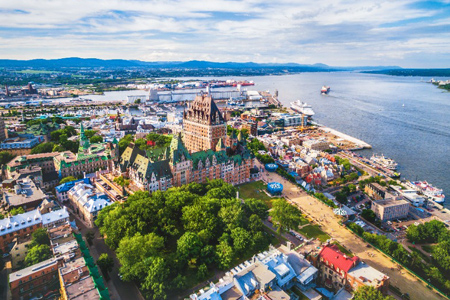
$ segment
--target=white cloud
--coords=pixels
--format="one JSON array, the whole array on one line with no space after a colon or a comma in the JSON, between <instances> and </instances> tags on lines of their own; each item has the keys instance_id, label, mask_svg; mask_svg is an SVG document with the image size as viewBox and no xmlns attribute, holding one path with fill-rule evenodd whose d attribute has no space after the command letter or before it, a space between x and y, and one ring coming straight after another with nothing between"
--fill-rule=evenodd
<instances>
[{"instance_id":1,"label":"white cloud","mask_svg":"<svg viewBox=\"0 0 450 300\"><path fill-rule=\"evenodd\" d=\"M22 59L66 57L70 56L154 60L178 60L201 59L219 61L234 61L324 63L332 65L353 65L382 64L425 67L421 63L420 57L438 53L439 60L429 67L450 67L441 65L442 57L450 58L450 37L445 28L450 22L450 17L442 17L442 9L419 9L410 1L404 0L388 1L384 0L375 2L371 0L351 1L345 0L337 1L251 0L237 1L227 0L179 1L71 0L60 1L42 0L20 0L10 1L2 0L0 4L0 16L3 25L0 31L0 57ZM440 13L439 18L432 18Z\"/></svg>"}]
</instances>

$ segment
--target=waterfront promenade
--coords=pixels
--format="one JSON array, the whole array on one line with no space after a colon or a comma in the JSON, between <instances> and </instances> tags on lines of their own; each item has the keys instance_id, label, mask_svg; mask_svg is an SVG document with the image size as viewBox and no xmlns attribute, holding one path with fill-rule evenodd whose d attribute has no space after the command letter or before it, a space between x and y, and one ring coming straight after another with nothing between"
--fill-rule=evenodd
<instances>
[{"instance_id":1,"label":"waterfront promenade","mask_svg":"<svg viewBox=\"0 0 450 300\"><path fill-rule=\"evenodd\" d=\"M281 182L284 186L283 195L291 204L295 205L316 222L321 225L321 229L324 231L355 255L360 257L365 262L389 276L391 285L397 287L404 293L408 293L413 300L432 299L443 299L433 291L427 288L424 283L411 274L403 268L397 269L398 265L393 263L391 259L372 247L367 247L368 244L350 231L339 224L341 217L334 215L331 208L327 206L317 199L310 196L300 188L286 180L276 173L263 173L263 179L267 182L276 181ZM261 167L259 162L256 164Z\"/></svg>"}]
</instances>

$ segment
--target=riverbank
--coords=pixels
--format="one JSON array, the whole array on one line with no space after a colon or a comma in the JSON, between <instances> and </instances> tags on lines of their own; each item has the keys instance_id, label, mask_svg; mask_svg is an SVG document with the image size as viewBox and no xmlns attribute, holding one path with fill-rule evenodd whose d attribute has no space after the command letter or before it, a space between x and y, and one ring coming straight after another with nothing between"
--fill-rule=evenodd
<instances>
[{"instance_id":1,"label":"riverbank","mask_svg":"<svg viewBox=\"0 0 450 300\"><path fill-rule=\"evenodd\" d=\"M341 138L352 143L356 145L356 147L352 149L347 150L351 150L371 149L372 147L371 145L361 140L331 128L322 125L318 125L318 129L327 133L329 133Z\"/></svg>"}]
</instances>

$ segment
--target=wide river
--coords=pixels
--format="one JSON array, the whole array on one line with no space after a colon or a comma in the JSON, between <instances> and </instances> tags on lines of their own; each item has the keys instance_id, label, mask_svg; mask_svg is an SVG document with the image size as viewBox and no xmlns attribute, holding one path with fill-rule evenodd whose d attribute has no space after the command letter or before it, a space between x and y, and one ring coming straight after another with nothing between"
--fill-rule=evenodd
<instances>
[{"instance_id":1,"label":"wide river","mask_svg":"<svg viewBox=\"0 0 450 300\"><path fill-rule=\"evenodd\" d=\"M288 106L290 102L299 99L311 104L316 114L314 118L317 122L360 139L372 145L373 149L360 151L364 156L370 156L374 153L382 154L395 160L398 164L402 177L411 180L425 180L437 187L442 188L447 195L446 207L450 207L450 159L446 156L450 154L450 93L425 82L431 78L407 77L353 73L304 73L295 75L258 77L250 79L255 81L255 89L262 90L279 91L279 98L283 105ZM331 92L325 96L320 94L321 85L331 86Z\"/></svg>"},{"instance_id":2,"label":"wide river","mask_svg":"<svg viewBox=\"0 0 450 300\"><path fill-rule=\"evenodd\" d=\"M411 180L425 180L437 187L442 188L447 195L446 207L450 207L450 163L447 155L450 155L450 94L427 82L431 78L411 77L402 77L356 73L337 72L335 73L306 73L291 75L232 78L238 80L254 80L255 86L246 87L250 90L268 90L273 93L277 89L279 93L279 98L283 105L289 107L290 102L300 99L312 105L315 112L314 121L360 139L372 145L373 149L360 151L363 155L371 157L372 153L382 154L395 160L398 164L402 177ZM147 94L142 91L105 92L106 96L95 96L104 100L126 100L126 95ZM321 95L320 90L323 84L332 87L329 95ZM95 100L93 96L86 96Z\"/></svg>"}]
</instances>

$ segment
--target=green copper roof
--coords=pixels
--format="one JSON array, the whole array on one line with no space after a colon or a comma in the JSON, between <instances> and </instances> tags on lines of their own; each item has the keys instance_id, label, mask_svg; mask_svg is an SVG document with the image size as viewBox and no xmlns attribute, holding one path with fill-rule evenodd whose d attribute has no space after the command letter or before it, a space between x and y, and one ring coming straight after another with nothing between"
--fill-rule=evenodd
<instances>
[{"instance_id":1,"label":"green copper roof","mask_svg":"<svg viewBox=\"0 0 450 300\"><path fill-rule=\"evenodd\" d=\"M171 159L172 163L177 163L182 160L180 159L184 156L186 160L190 159L190 155L188 151L185 147L182 140L181 136L181 132L179 134L173 137L170 146Z\"/></svg>"}]
</instances>

